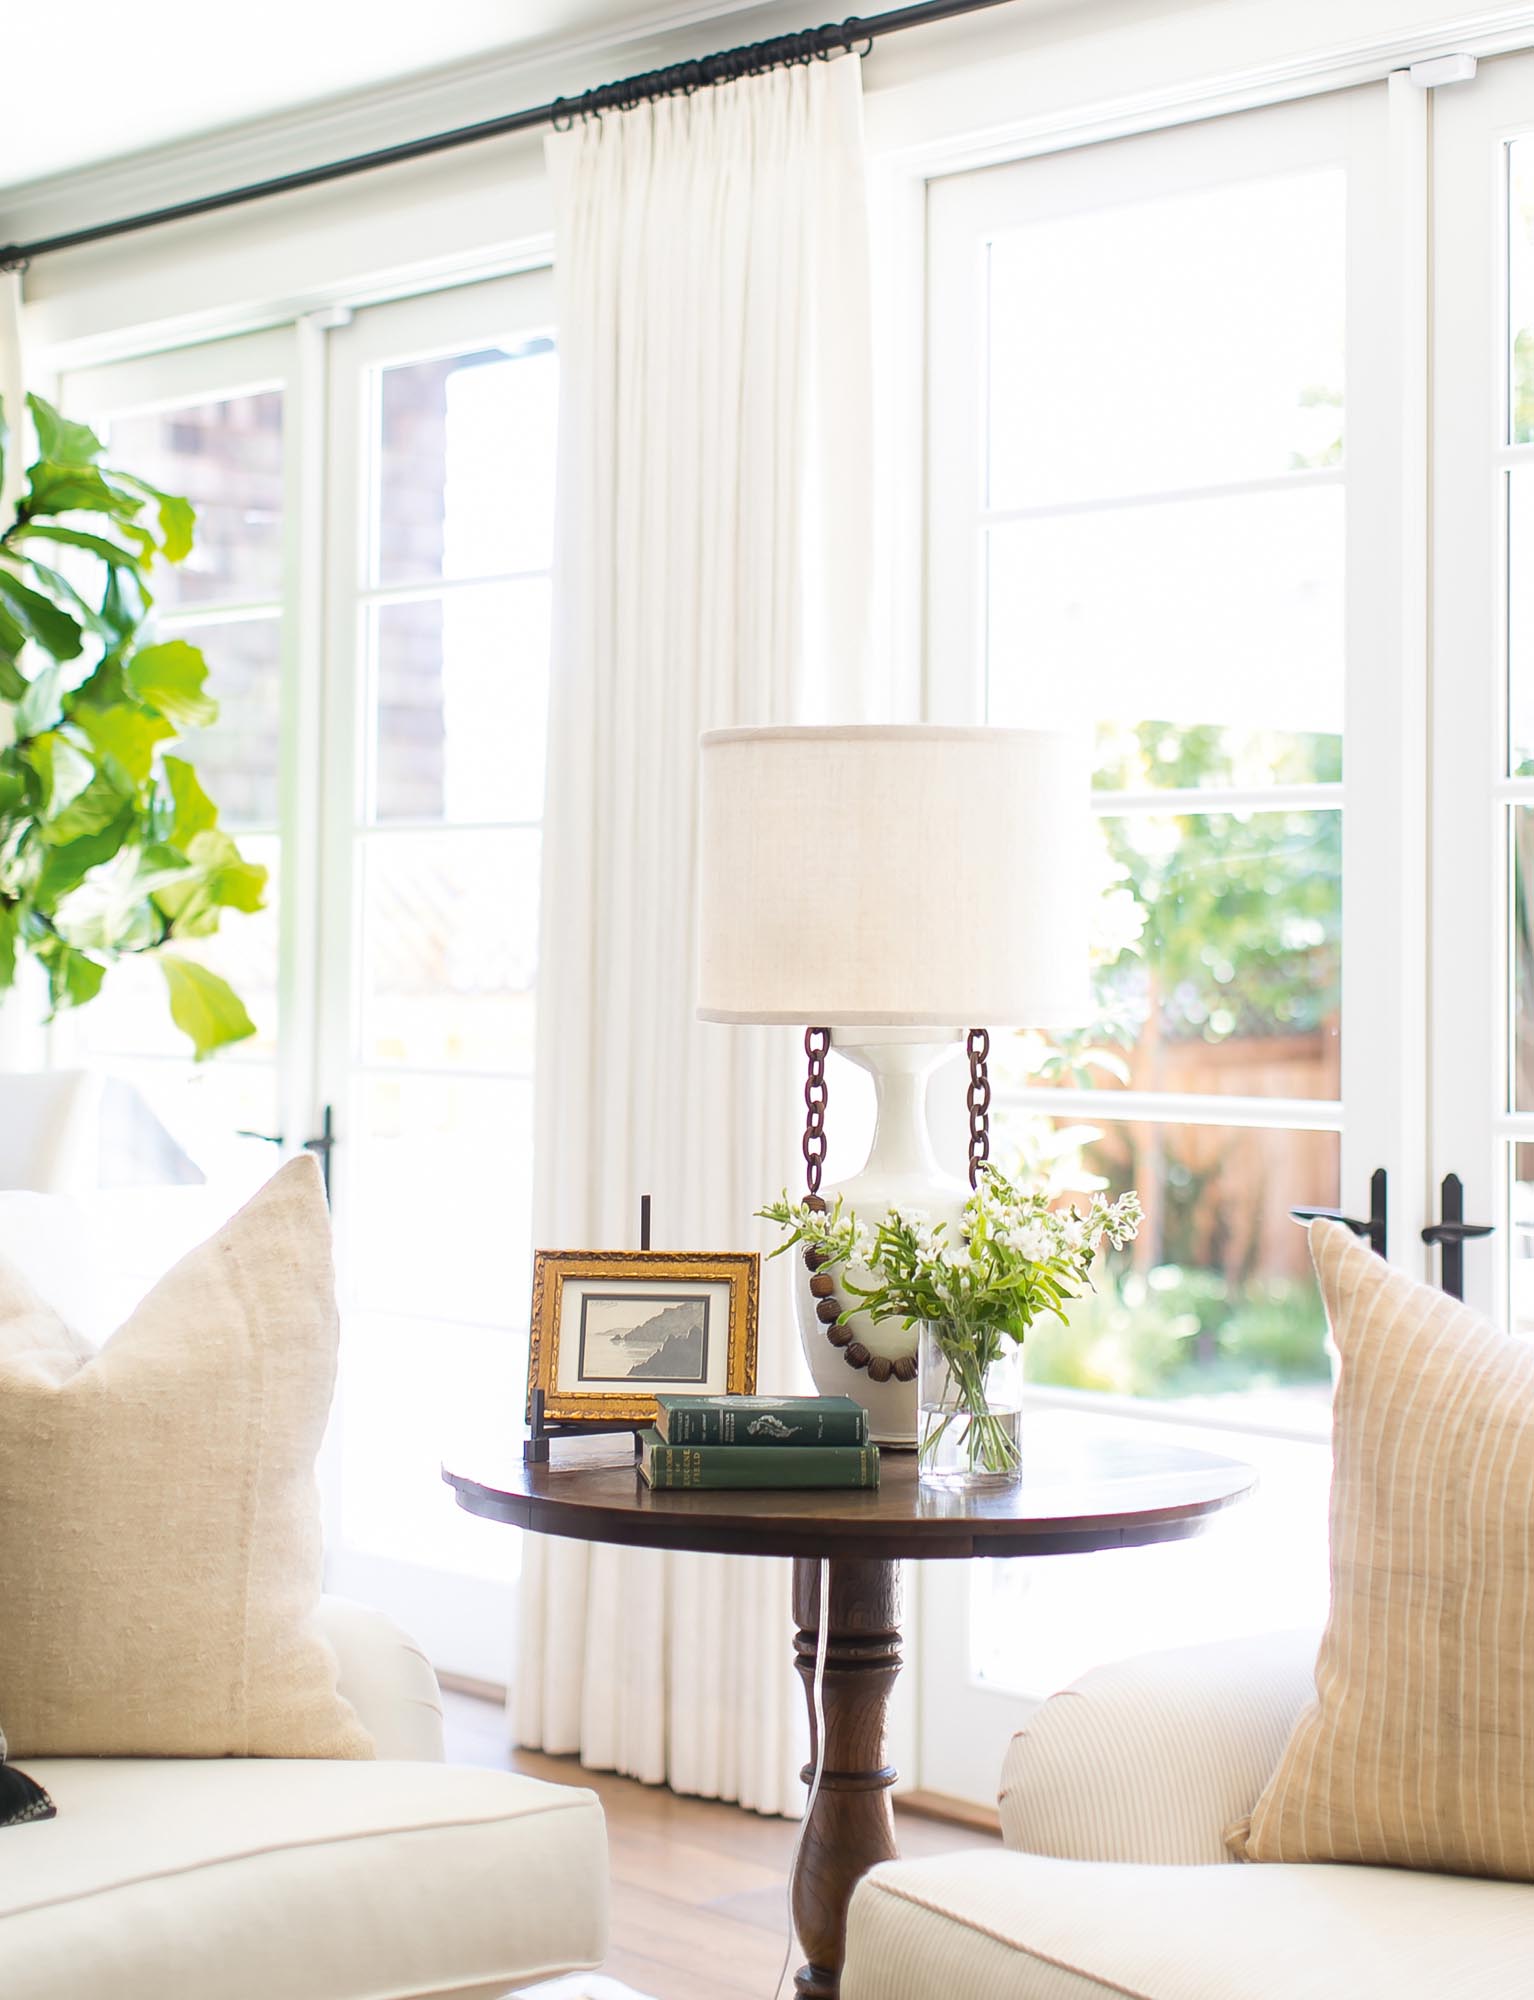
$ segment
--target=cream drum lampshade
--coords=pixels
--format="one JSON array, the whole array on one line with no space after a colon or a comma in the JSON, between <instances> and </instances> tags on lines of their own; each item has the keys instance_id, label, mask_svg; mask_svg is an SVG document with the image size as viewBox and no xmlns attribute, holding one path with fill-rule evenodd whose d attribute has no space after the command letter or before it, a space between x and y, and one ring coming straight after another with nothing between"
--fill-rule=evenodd
<instances>
[{"instance_id":1,"label":"cream drum lampshade","mask_svg":"<svg viewBox=\"0 0 1534 2000\"><path fill-rule=\"evenodd\" d=\"M878 725L725 729L701 737L701 884L698 1013L703 1020L858 1027L1075 1026L1087 1019L1089 765L1085 740L1073 733L1037 730Z\"/></svg>"}]
</instances>

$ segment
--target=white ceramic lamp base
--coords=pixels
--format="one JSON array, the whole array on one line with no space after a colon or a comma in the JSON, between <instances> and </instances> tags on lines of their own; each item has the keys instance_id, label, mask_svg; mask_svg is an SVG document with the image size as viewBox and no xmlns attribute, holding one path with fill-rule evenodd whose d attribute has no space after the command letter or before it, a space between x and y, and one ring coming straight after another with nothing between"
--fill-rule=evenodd
<instances>
[{"instance_id":1,"label":"white ceramic lamp base","mask_svg":"<svg viewBox=\"0 0 1534 2000\"><path fill-rule=\"evenodd\" d=\"M969 1189L963 1181L942 1172L933 1149L926 1114L927 1083L934 1072L961 1052L962 1030L868 1027L831 1031L834 1050L871 1074L876 1089L876 1126L868 1158L858 1175L820 1191L828 1203L840 1198L871 1229L892 1206L919 1211L956 1229ZM917 1426L917 1381L872 1381L866 1370L852 1367L828 1337L809 1286L809 1272L799 1259L794 1294L802 1345L819 1394L850 1396L869 1412L871 1437L881 1445L915 1448ZM896 1319L877 1324L860 1312L850 1323L854 1338L872 1355L894 1360L917 1355L918 1333ZM853 1280L868 1283L868 1274L851 1267ZM836 1116L834 1097L827 1115Z\"/></svg>"}]
</instances>

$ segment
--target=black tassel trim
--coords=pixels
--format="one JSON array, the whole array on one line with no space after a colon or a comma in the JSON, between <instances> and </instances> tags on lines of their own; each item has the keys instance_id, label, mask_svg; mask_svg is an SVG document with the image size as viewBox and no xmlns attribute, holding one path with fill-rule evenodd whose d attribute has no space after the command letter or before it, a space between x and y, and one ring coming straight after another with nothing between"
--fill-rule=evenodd
<instances>
[{"instance_id":1,"label":"black tassel trim","mask_svg":"<svg viewBox=\"0 0 1534 2000\"><path fill-rule=\"evenodd\" d=\"M56 1807L41 1786L13 1765L0 1761L0 1828L25 1822L47 1820L56 1816Z\"/></svg>"}]
</instances>

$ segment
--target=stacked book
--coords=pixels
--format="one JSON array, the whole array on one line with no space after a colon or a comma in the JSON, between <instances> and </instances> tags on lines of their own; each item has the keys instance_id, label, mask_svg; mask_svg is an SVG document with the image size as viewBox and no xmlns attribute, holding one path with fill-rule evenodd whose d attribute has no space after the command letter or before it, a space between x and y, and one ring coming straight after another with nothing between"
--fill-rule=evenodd
<instances>
[{"instance_id":1,"label":"stacked book","mask_svg":"<svg viewBox=\"0 0 1534 2000\"><path fill-rule=\"evenodd\" d=\"M656 1424L640 1435L639 1472L651 1488L876 1488L879 1482L879 1449L868 1440L866 1411L847 1397L699 1396L659 1394Z\"/></svg>"}]
</instances>

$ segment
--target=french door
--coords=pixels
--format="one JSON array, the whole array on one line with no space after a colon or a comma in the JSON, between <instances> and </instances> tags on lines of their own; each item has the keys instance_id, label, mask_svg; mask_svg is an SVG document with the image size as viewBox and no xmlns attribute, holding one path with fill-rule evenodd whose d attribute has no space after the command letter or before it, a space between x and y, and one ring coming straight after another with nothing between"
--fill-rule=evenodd
<instances>
[{"instance_id":1,"label":"french door","mask_svg":"<svg viewBox=\"0 0 1534 2000\"><path fill-rule=\"evenodd\" d=\"M326 1161L336 1233L344 1339L336 1411L323 1460L329 1587L384 1606L417 1636L440 1668L499 1683L509 1663L518 1538L460 1514L440 1478L441 1461L511 1435L524 1376L529 1264L532 1048L547 675L556 368L549 275L537 272L68 375L60 386L65 407L98 423L122 463L198 504L195 555L158 581L159 622L204 647L221 717L190 749L241 845L273 870L266 914L228 918L205 952L237 986L257 1022L257 1038L200 1067L185 1061L151 966L120 967L96 1004L55 1032L54 1060L88 1059L131 1082L207 1176L200 1188L144 1188L103 1203L123 1305L269 1175L279 1153L317 1142Z\"/></svg>"},{"instance_id":2,"label":"french door","mask_svg":"<svg viewBox=\"0 0 1534 2000\"><path fill-rule=\"evenodd\" d=\"M1524 1337L1534 1335L1534 56L1523 54L1483 64L1474 82L1436 94L1433 111L1434 344L1433 901L1433 1012L1435 1035L1431 1179L1437 1200L1449 1175L1459 1180L1464 1221L1492 1232L1446 1246L1451 1284L1459 1274L1464 1297Z\"/></svg>"},{"instance_id":3,"label":"french door","mask_svg":"<svg viewBox=\"0 0 1534 2000\"><path fill-rule=\"evenodd\" d=\"M325 726L328 781L320 831L328 906L319 955L319 1069L343 1139L334 1156L333 1193L345 1320L327 1545L332 1586L389 1608L443 1667L499 1684L508 1674L520 1538L457 1511L440 1477L444 1457L504 1452L519 1417L530 1287L533 1021L547 690L556 382L550 277L539 273L370 309L330 335Z\"/></svg>"},{"instance_id":4,"label":"french door","mask_svg":"<svg viewBox=\"0 0 1534 2000\"><path fill-rule=\"evenodd\" d=\"M1427 417L1402 319L1424 340L1421 274L1397 154L1424 134L1424 99L1391 83L986 170L932 185L928 211L928 708L941 719L1084 726L1094 734L1104 924L1096 955L1097 1025L1081 1038L1000 1037L996 1153L1067 1190L1137 1185L1147 1212L1142 1235L1062 1328L1037 1328L1027 1350L1037 1426L1094 1419L1253 1460L1261 1492L1201 1540L1167 1549L933 1569L921 1578L920 1783L989 1802L1004 1745L1037 1700L1097 1660L1325 1616L1330 1353L1296 1206L1368 1213L1373 1176L1384 1170L1393 1256L1418 1269L1425 1171L1422 868L1424 837L1420 475Z\"/></svg>"}]
</instances>

